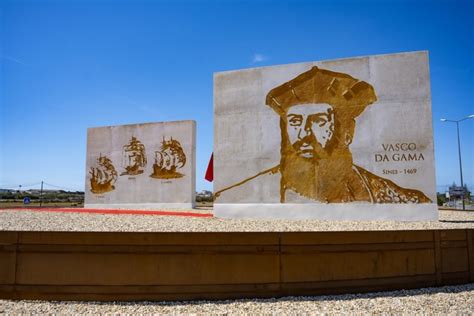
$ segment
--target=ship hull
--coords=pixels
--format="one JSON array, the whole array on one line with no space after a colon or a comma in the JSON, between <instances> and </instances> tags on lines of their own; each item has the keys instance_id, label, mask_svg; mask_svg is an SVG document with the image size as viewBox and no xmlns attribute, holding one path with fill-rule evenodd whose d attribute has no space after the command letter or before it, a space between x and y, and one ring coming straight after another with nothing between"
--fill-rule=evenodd
<instances>
[{"instance_id":1,"label":"ship hull","mask_svg":"<svg viewBox=\"0 0 474 316\"><path fill-rule=\"evenodd\" d=\"M91 179L91 192L97 194L99 194L109 192L114 190L115 188L113 184L112 183L113 180L112 179L106 182L100 183L99 183L93 179Z\"/></svg>"},{"instance_id":2,"label":"ship hull","mask_svg":"<svg viewBox=\"0 0 474 316\"><path fill-rule=\"evenodd\" d=\"M143 173L143 170L137 165L133 165L135 166L131 166L124 168L127 170L124 172L120 174L122 175L138 175Z\"/></svg>"},{"instance_id":3,"label":"ship hull","mask_svg":"<svg viewBox=\"0 0 474 316\"><path fill-rule=\"evenodd\" d=\"M172 179L181 178L185 175L176 171L176 167L174 167L170 170L165 169L156 164L154 164L153 167L153 172L150 176L150 177L160 179Z\"/></svg>"}]
</instances>

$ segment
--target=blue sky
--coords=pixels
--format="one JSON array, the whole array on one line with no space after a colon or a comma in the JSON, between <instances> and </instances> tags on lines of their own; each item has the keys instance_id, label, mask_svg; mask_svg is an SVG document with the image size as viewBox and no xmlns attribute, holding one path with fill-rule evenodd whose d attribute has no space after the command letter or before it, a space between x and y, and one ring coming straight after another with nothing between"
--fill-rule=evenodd
<instances>
[{"instance_id":1,"label":"blue sky","mask_svg":"<svg viewBox=\"0 0 474 316\"><path fill-rule=\"evenodd\" d=\"M474 113L474 81L473 72L474 50L474 1L294 1L290 2L268 1L17 1L0 0L0 188L36 183L42 180L61 187L79 190L84 190L86 139L86 130L90 127L160 121L195 119L197 123L197 190L212 189L212 184L202 180L213 145L213 72L261 66L420 50L429 50L430 62L437 184L439 189L454 182L460 183L455 124L440 123L440 118L458 119ZM461 123L462 156L465 182L474 188L474 119Z\"/></svg>"}]
</instances>

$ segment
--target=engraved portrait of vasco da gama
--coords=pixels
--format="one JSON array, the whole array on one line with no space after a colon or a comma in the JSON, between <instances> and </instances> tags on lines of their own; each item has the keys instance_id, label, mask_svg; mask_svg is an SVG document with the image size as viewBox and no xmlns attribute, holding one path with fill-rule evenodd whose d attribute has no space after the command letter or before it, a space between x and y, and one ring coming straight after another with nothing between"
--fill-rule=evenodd
<instances>
[{"instance_id":1,"label":"engraved portrait of vasco da gama","mask_svg":"<svg viewBox=\"0 0 474 316\"><path fill-rule=\"evenodd\" d=\"M374 203L430 203L431 201L423 192L408 188L403 188L392 181L374 174L355 164L349 147L355 134L356 126L355 118L378 99L372 85L346 74L314 67L289 81L272 89L266 96L266 105L272 108L280 118L281 139L280 156L280 163L273 167L225 188L215 193L217 201L224 192L243 185L260 177L271 177L280 182L280 202L285 204L289 196L298 195L300 199L325 203L343 203L359 201Z\"/></svg>"}]
</instances>

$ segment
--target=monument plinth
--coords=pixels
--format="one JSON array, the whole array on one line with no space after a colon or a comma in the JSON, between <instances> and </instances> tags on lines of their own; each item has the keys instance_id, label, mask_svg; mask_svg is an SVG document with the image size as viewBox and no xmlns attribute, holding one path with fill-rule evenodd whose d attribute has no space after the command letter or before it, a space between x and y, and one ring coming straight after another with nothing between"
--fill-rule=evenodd
<instances>
[{"instance_id":1,"label":"monument plinth","mask_svg":"<svg viewBox=\"0 0 474 316\"><path fill-rule=\"evenodd\" d=\"M150 123L92 128L88 129L87 144L85 207L96 208L154 209L164 208L169 209L188 209L194 207L195 193L195 145L196 125L194 121L179 121L175 122Z\"/></svg>"},{"instance_id":2,"label":"monument plinth","mask_svg":"<svg viewBox=\"0 0 474 316\"><path fill-rule=\"evenodd\" d=\"M216 216L227 217L364 220L437 220L429 67L427 51L337 60L286 65L216 73L214 79L215 109L214 187L215 199L214 210Z\"/></svg>"}]
</instances>

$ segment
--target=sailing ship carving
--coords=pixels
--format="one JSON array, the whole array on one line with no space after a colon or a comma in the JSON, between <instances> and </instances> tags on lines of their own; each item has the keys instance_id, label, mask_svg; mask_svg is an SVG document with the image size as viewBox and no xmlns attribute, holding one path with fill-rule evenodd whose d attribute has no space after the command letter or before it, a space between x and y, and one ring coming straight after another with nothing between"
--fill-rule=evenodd
<instances>
[{"instance_id":1,"label":"sailing ship carving","mask_svg":"<svg viewBox=\"0 0 474 316\"><path fill-rule=\"evenodd\" d=\"M146 167L147 161L145 150L145 146L135 137L132 136L131 140L128 144L123 146L123 167L126 170L119 175L137 175L143 173L143 168Z\"/></svg>"},{"instance_id":2,"label":"sailing ship carving","mask_svg":"<svg viewBox=\"0 0 474 316\"><path fill-rule=\"evenodd\" d=\"M116 181L118 176L115 168L109 158L105 156L99 155L99 158L97 159L98 165L97 167L91 167L89 172L91 176L90 182L91 186L91 192L97 194L109 192L115 190L114 184Z\"/></svg>"},{"instance_id":3,"label":"sailing ship carving","mask_svg":"<svg viewBox=\"0 0 474 316\"><path fill-rule=\"evenodd\" d=\"M176 170L184 167L186 163L186 156L179 141L176 140L171 137L170 140L166 140L163 136L163 140L159 151L155 151L154 157L153 172L150 177L161 179L167 179L180 178L185 175Z\"/></svg>"}]
</instances>

